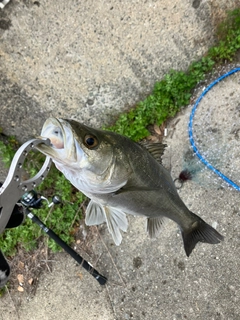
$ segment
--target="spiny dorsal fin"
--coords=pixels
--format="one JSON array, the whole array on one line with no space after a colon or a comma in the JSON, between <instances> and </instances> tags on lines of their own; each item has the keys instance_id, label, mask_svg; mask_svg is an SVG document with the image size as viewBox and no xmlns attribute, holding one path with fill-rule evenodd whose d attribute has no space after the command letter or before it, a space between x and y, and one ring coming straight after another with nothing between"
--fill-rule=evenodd
<instances>
[{"instance_id":1,"label":"spiny dorsal fin","mask_svg":"<svg viewBox=\"0 0 240 320\"><path fill-rule=\"evenodd\" d=\"M152 143L145 141L138 143L147 150L155 159L156 160L161 164L162 164L162 156L164 153L164 151L167 146L166 144L158 143Z\"/></svg>"}]
</instances>

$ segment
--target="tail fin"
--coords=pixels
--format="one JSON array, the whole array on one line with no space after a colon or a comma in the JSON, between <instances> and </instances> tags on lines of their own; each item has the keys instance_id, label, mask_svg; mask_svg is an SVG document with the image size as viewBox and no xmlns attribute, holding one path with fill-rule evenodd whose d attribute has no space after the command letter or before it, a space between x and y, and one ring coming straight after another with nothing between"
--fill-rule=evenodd
<instances>
[{"instance_id":1,"label":"tail fin","mask_svg":"<svg viewBox=\"0 0 240 320\"><path fill-rule=\"evenodd\" d=\"M199 216L197 221L193 223L191 230L183 231L182 232L182 236L184 244L184 248L187 256L189 256L195 247L198 242L202 242L212 244L216 244L223 240L225 238L220 234L212 227L206 223L201 219L200 220Z\"/></svg>"}]
</instances>

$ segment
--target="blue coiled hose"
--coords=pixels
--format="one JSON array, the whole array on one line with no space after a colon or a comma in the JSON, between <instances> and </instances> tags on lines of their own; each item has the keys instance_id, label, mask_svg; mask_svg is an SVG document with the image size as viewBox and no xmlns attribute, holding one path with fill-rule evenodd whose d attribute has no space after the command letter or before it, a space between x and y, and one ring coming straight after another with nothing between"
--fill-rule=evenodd
<instances>
[{"instance_id":1,"label":"blue coiled hose","mask_svg":"<svg viewBox=\"0 0 240 320\"><path fill-rule=\"evenodd\" d=\"M188 128L189 140L194 152L203 164L206 166L221 178L226 182L232 187L239 191L240 191L240 186L239 186L209 163L201 154L197 148L194 140L193 133L193 122L195 113L198 106L201 100L211 88L222 80L236 72L240 71L240 68L235 68L220 77L212 82L202 93L197 100L191 112L189 122Z\"/></svg>"}]
</instances>

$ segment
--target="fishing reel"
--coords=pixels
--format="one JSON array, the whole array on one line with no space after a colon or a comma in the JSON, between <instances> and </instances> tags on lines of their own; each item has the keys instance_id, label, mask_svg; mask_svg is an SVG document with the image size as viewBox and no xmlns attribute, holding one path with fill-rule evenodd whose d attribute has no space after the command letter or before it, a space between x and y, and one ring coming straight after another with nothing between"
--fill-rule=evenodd
<instances>
[{"instance_id":1,"label":"fishing reel","mask_svg":"<svg viewBox=\"0 0 240 320\"><path fill-rule=\"evenodd\" d=\"M61 199L58 195L54 195L52 198L52 203L51 201L50 205L48 199L38 194L35 190L31 190L31 191L25 193L20 200L21 204L25 207L29 208L38 209L42 206L42 202L45 201L47 201L48 205L48 207L50 207L55 204L59 204L63 202L62 201Z\"/></svg>"},{"instance_id":2,"label":"fishing reel","mask_svg":"<svg viewBox=\"0 0 240 320\"><path fill-rule=\"evenodd\" d=\"M52 201L53 202L49 203L48 199L42 196L34 190L25 193L14 206L12 213L6 226L6 229L14 228L17 227L23 223L25 218L24 209L25 208L40 209L43 204L43 201L47 201L48 205L48 207L62 203L63 203L60 196L56 195L52 196ZM0 185L1 187L1 182Z\"/></svg>"}]
</instances>

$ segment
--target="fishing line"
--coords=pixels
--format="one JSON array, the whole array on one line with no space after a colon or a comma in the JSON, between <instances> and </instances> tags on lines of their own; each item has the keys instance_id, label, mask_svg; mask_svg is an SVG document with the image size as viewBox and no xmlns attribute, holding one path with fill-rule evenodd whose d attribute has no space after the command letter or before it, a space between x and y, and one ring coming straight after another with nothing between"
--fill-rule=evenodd
<instances>
[{"instance_id":1,"label":"fishing line","mask_svg":"<svg viewBox=\"0 0 240 320\"><path fill-rule=\"evenodd\" d=\"M195 114L196 111L199 104L202 99L207 93L209 91L217 84L222 80L231 75L239 71L240 71L240 68L235 68L221 76L212 82L202 93L197 100L191 112L189 120L188 128L188 132L190 143L194 152L199 159L205 166L216 174L222 179L226 182L232 187L239 191L240 191L240 186L238 185L226 176L220 171L217 169L210 163L203 156L198 149L195 143L193 133L193 122Z\"/></svg>"}]
</instances>

